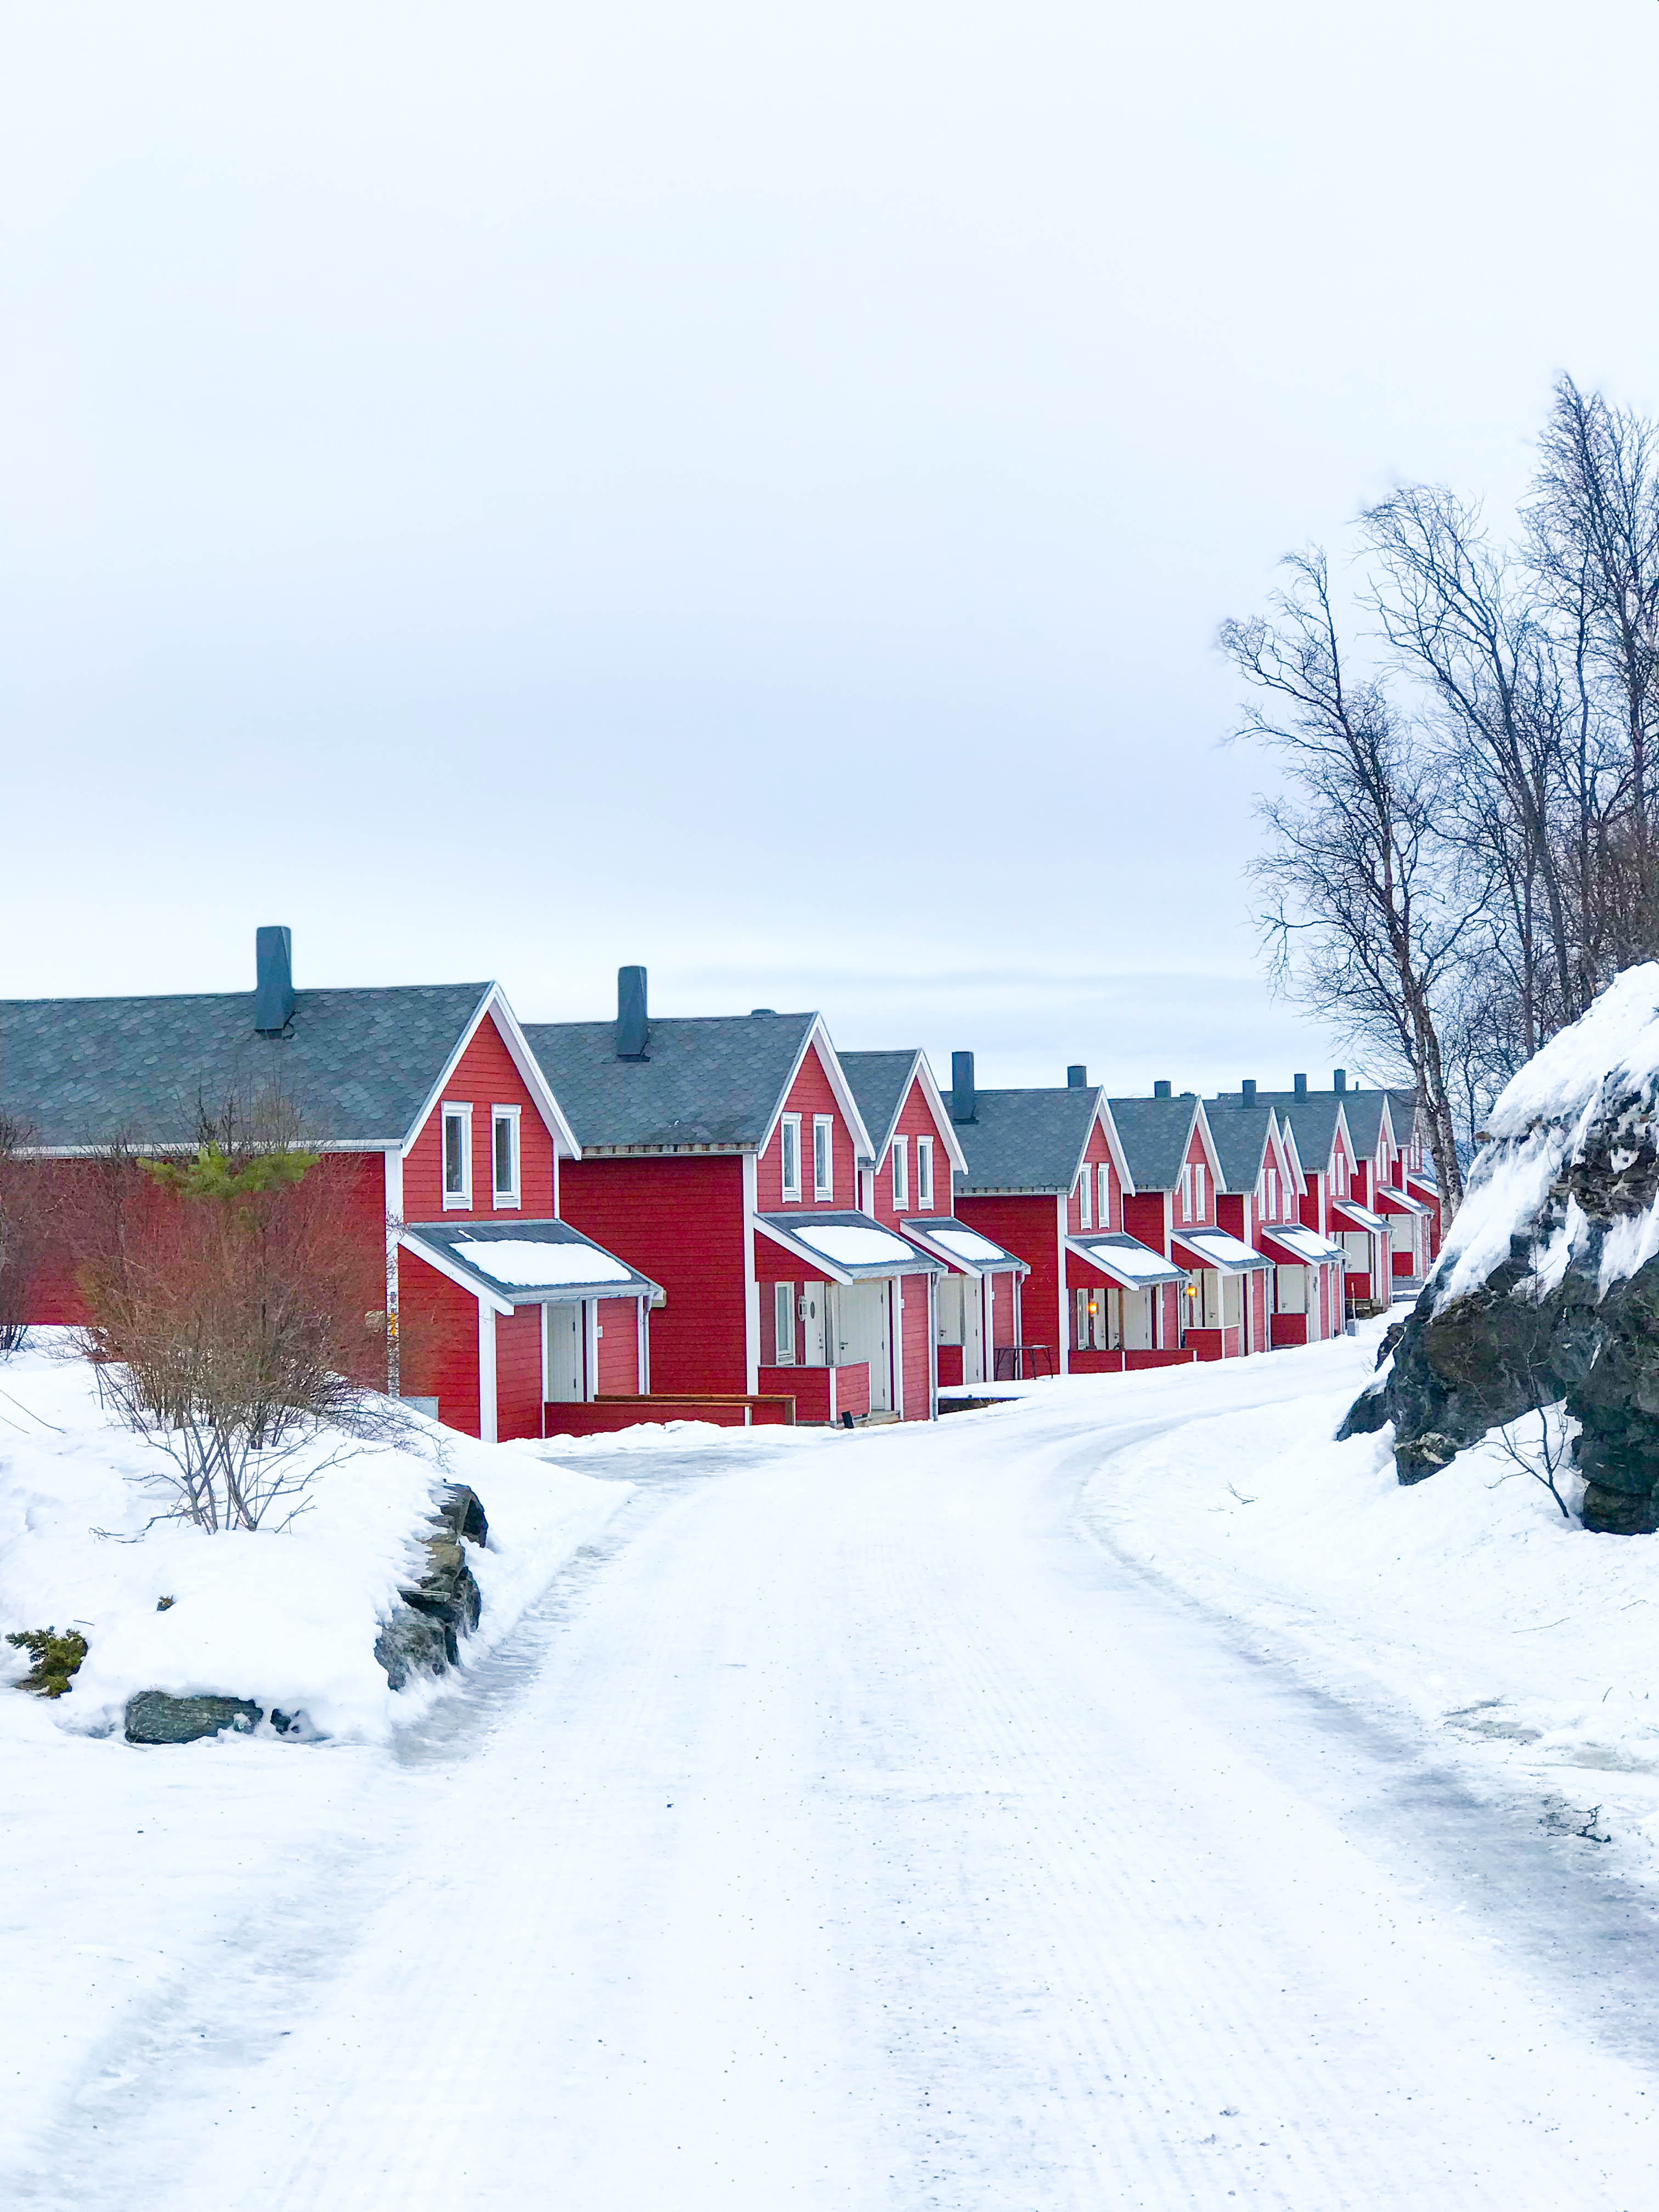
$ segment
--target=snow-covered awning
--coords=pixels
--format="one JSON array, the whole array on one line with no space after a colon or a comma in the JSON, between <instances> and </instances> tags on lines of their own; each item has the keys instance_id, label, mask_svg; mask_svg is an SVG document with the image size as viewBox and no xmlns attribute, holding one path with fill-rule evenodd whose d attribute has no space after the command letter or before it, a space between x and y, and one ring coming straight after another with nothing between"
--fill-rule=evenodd
<instances>
[{"instance_id":1,"label":"snow-covered awning","mask_svg":"<svg viewBox=\"0 0 1659 2212\"><path fill-rule=\"evenodd\" d=\"M1221 1230L1181 1231L1172 1241L1177 1257L1186 1255L1184 1263L1188 1268L1210 1269L1227 1274L1242 1274L1267 1268L1271 1263L1264 1255Z\"/></svg>"},{"instance_id":2,"label":"snow-covered awning","mask_svg":"<svg viewBox=\"0 0 1659 2212\"><path fill-rule=\"evenodd\" d=\"M399 1237L399 1245L505 1314L519 1305L571 1303L594 1297L647 1297L660 1304L664 1296L653 1282L563 1221L515 1221L507 1223L474 1221L406 1224Z\"/></svg>"},{"instance_id":3,"label":"snow-covered awning","mask_svg":"<svg viewBox=\"0 0 1659 2212\"><path fill-rule=\"evenodd\" d=\"M1388 1212L1402 1212L1422 1217L1427 1216L1431 1210L1430 1206L1407 1192L1390 1186L1379 1187L1376 1195L1379 1208Z\"/></svg>"},{"instance_id":4,"label":"snow-covered awning","mask_svg":"<svg viewBox=\"0 0 1659 2212\"><path fill-rule=\"evenodd\" d=\"M1030 1264L952 1216L938 1220L906 1220L902 1224L905 1236L953 1271L977 1279L985 1273L1012 1268L1028 1274Z\"/></svg>"},{"instance_id":5,"label":"snow-covered awning","mask_svg":"<svg viewBox=\"0 0 1659 2212\"><path fill-rule=\"evenodd\" d=\"M1345 1256L1341 1249L1305 1226L1289 1224L1264 1226L1261 1232L1263 1246L1279 1263L1313 1266L1329 1265L1341 1261Z\"/></svg>"},{"instance_id":6,"label":"snow-covered awning","mask_svg":"<svg viewBox=\"0 0 1659 2212\"><path fill-rule=\"evenodd\" d=\"M1113 1233L1066 1237L1066 1250L1122 1288L1139 1290L1182 1279L1183 1271L1157 1252L1126 1233Z\"/></svg>"},{"instance_id":7,"label":"snow-covered awning","mask_svg":"<svg viewBox=\"0 0 1659 2212\"><path fill-rule=\"evenodd\" d=\"M915 1273L945 1273L946 1266L911 1241L860 1212L842 1211L800 1216L756 1215L756 1228L828 1279L843 1284L864 1279Z\"/></svg>"},{"instance_id":8,"label":"snow-covered awning","mask_svg":"<svg viewBox=\"0 0 1659 2212\"><path fill-rule=\"evenodd\" d=\"M1386 1233L1388 1223L1379 1215L1355 1201L1346 1200L1332 1200L1332 1212L1353 1229L1376 1234Z\"/></svg>"}]
</instances>

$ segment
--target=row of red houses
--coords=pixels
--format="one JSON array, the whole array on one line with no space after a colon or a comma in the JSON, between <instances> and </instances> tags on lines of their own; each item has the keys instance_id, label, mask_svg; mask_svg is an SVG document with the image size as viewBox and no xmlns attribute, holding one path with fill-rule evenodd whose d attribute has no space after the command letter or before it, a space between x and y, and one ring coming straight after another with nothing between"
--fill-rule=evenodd
<instances>
[{"instance_id":1,"label":"row of red houses","mask_svg":"<svg viewBox=\"0 0 1659 2212\"><path fill-rule=\"evenodd\" d=\"M816 1422L934 1417L940 1390L1037 1374L1096 1373L1241 1356L1333 1335L1356 1304L1385 1303L1397 1278L1420 1278L1437 1247L1437 1202L1411 1095L1334 1085L1282 1092L1110 1097L1077 1066L1054 1088L978 1090L972 1053L957 1053L944 1092L921 1050L838 1053L817 1013L652 1018L643 968L622 969L613 1019L520 1025L498 985L296 991L287 929L258 931L254 993L0 1003L0 1104L59 1176L122 1140L155 1151L189 1144L205 1102L281 1090L312 1147L334 1155L345 1212L384 1270L390 1382L458 1429L489 1439L582 1431L682 1413L731 1422L786 1417ZM70 1254L36 1270L27 1319L63 1323L80 1317Z\"/></svg>"}]
</instances>

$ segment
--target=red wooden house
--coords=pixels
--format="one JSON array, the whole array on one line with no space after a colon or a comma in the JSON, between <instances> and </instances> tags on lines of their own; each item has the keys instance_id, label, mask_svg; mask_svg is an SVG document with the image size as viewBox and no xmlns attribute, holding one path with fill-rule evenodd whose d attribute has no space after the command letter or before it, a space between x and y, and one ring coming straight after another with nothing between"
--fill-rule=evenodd
<instances>
[{"instance_id":1,"label":"red wooden house","mask_svg":"<svg viewBox=\"0 0 1659 2212\"><path fill-rule=\"evenodd\" d=\"M1432 1265L1440 1249L1441 1227L1440 1194L1433 1163L1428 1117L1413 1091L1392 1091L1389 1093L1391 1121L1400 1150L1395 1164L1395 1184L1424 1209L1419 1225L1413 1229L1409 1253L1398 1232L1401 1225L1396 1220L1394 1264L1396 1278L1421 1279Z\"/></svg>"},{"instance_id":2,"label":"red wooden house","mask_svg":"<svg viewBox=\"0 0 1659 2212\"><path fill-rule=\"evenodd\" d=\"M915 1048L902 1052L845 1052L840 1056L873 1144L872 1159L860 1167L864 1212L908 1237L945 1270L933 1280L935 1385L955 1386L981 1382L994 1373L998 1349L1019 1343L1020 1291L1027 1264L952 1214L955 1179L967 1166L950 1114L923 1053Z\"/></svg>"},{"instance_id":3,"label":"red wooden house","mask_svg":"<svg viewBox=\"0 0 1659 2212\"><path fill-rule=\"evenodd\" d=\"M261 1100L280 1097L307 1149L324 1152L343 1217L360 1226L369 1279L385 1282L384 1327L390 1388L422 1400L447 1425L486 1439L542 1434L546 1400L591 1398L600 1385L640 1389L648 1370L647 1310L655 1286L559 1218L559 1158L575 1157L575 1140L498 984L358 989L295 989L288 929L258 931L254 992L0 1004L0 1074L4 1107L28 1127L42 1169L69 1191L115 1139L152 1154L194 1149L204 1110L257 1112ZM81 1320L70 1247L46 1255L29 1312L43 1324Z\"/></svg>"},{"instance_id":4,"label":"red wooden house","mask_svg":"<svg viewBox=\"0 0 1659 2212\"><path fill-rule=\"evenodd\" d=\"M1173 1097L1169 1082L1159 1082L1152 1097L1114 1098L1110 1105L1135 1178L1136 1195L1127 1209L1128 1225L1147 1243L1160 1250L1182 1272L1178 1295L1182 1311L1176 1340L1189 1356L1208 1360L1236 1357L1265 1347L1265 1328L1253 1323L1261 1302L1257 1285L1268 1264L1261 1254L1223 1225L1218 1206L1225 1179L1220 1155L1203 1103L1194 1096Z\"/></svg>"},{"instance_id":5,"label":"red wooden house","mask_svg":"<svg viewBox=\"0 0 1659 2212\"><path fill-rule=\"evenodd\" d=\"M1300 1218L1306 1182L1291 1125L1280 1122L1272 1103L1259 1096L1255 1082L1247 1080L1238 1094L1224 1094L1206 1105L1206 1115L1222 1166L1222 1187L1217 1200L1218 1225L1261 1254L1270 1265L1250 1279L1248 1350L1318 1341L1340 1331L1344 1322L1342 1249L1304 1224Z\"/></svg>"},{"instance_id":6,"label":"red wooden house","mask_svg":"<svg viewBox=\"0 0 1659 2212\"><path fill-rule=\"evenodd\" d=\"M581 1142L581 1158L566 1170L562 1191L567 1216L661 1287L666 1302L653 1316L651 1388L658 1396L793 1396L798 1420L835 1422L842 1417L927 1419L934 1414L933 1283L944 1266L860 1205L860 1171L874 1152L852 1088L819 1015L758 1009L746 1017L650 1018L643 968L621 969L616 1020L529 1025L526 1035Z\"/></svg>"},{"instance_id":7,"label":"red wooden house","mask_svg":"<svg viewBox=\"0 0 1659 2212\"><path fill-rule=\"evenodd\" d=\"M1135 1237L1125 1214L1135 1188L1104 1092L1087 1082L1085 1068L1073 1066L1066 1087L978 1090L971 1052L953 1054L951 1113L969 1165L957 1182L957 1213L965 1225L1026 1262L1018 1346L998 1348L996 1375L1119 1371L1179 1356L1178 1268Z\"/></svg>"}]
</instances>

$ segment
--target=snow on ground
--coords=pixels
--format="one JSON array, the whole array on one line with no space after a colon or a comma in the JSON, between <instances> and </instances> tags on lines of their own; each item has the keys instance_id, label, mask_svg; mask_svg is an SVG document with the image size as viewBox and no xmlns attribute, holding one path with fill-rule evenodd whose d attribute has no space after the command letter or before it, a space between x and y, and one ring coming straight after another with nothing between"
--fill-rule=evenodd
<instances>
[{"instance_id":1,"label":"snow on ground","mask_svg":"<svg viewBox=\"0 0 1659 2212\"><path fill-rule=\"evenodd\" d=\"M1659 1542L1583 1532L1494 1433L1423 1483L1402 1489L1391 1457L1392 1430L1336 1443L1332 1435L1375 1356L1381 1321L1352 1341L1291 1355L1311 1387L1281 1404L1211 1416L1114 1455L1088 1493L1088 1516L1116 1551L1224 1613L1267 1632L1334 1686L1408 1709L1456 1757L1505 1789L1528 1778L1559 1817L1596 1809L1628 1870L1659 1881ZM1540 1419L1531 1415L1508 1433L1529 1468L1539 1467ZM1557 1483L1573 1510L1583 1486L1567 1466ZM1562 1442L1559 1412L1550 1431L1558 1451Z\"/></svg>"},{"instance_id":2,"label":"snow on ground","mask_svg":"<svg viewBox=\"0 0 1659 2212\"><path fill-rule=\"evenodd\" d=\"M1659 1922L1609 1876L1650 1777L1636 1691L1659 1553L1647 1540L1584 1537L1523 1474L1483 1488L1478 1455L1401 1492L1376 1439L1328 1440L1374 1357L1373 1330L1356 1340L1216 1366L1032 1385L989 1410L852 1435L673 1429L462 1455L514 1571L520 1625L402 1728L302 1745L252 1738L148 1752L59 1728L49 1706L0 1693L9 1790L0 1816L0 1973L30 2001L0 2009L0 2203L82 2212L338 2212L344 2206L756 2206L972 2211L1273 2205L1299 2212L1647 2206L1659 2179ZM601 1491L616 1507L562 1570L535 1517ZM1539 1807L1585 1808L1618 1782L1607 1848ZM105 1498L85 1467L24 1545ZM3 1427L0 1455L24 1453L36 1518L50 1491L35 1447ZM1581 1796L1566 1757L1616 1759Z\"/></svg>"}]
</instances>

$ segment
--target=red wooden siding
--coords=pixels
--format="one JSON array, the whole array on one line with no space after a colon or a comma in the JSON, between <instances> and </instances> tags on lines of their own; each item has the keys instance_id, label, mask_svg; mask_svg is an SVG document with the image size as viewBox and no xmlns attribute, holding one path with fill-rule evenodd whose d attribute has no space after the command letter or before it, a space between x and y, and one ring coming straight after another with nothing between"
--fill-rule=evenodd
<instances>
[{"instance_id":1,"label":"red wooden siding","mask_svg":"<svg viewBox=\"0 0 1659 2212\"><path fill-rule=\"evenodd\" d=\"M500 1440L540 1436L543 1425L542 1312L538 1305L519 1307L509 1316L497 1316L495 1322L497 1434Z\"/></svg>"},{"instance_id":2,"label":"red wooden siding","mask_svg":"<svg viewBox=\"0 0 1659 2212\"><path fill-rule=\"evenodd\" d=\"M1159 1191L1146 1191L1126 1195L1123 1200L1123 1225L1127 1232L1154 1251L1167 1258L1170 1253L1166 1218L1166 1194Z\"/></svg>"},{"instance_id":3,"label":"red wooden siding","mask_svg":"<svg viewBox=\"0 0 1659 2212\"><path fill-rule=\"evenodd\" d=\"M1024 1282L1021 1296L1021 1340L1052 1348L1056 1372L1062 1371L1069 1331L1061 1304L1064 1291L1060 1204L1054 1195L960 1197L956 1206L958 1218L1028 1263L1031 1271ZM1004 1278L999 1278L998 1302L1000 1306Z\"/></svg>"},{"instance_id":4,"label":"red wooden siding","mask_svg":"<svg viewBox=\"0 0 1659 2212\"><path fill-rule=\"evenodd\" d=\"M598 1347L598 1389L600 1394L634 1394L639 1392L637 1302L626 1299L607 1299L598 1302L597 1319L600 1332Z\"/></svg>"},{"instance_id":5,"label":"red wooden siding","mask_svg":"<svg viewBox=\"0 0 1659 2212\"><path fill-rule=\"evenodd\" d=\"M801 1115L801 1207L809 1211L816 1202L842 1209L857 1209L860 1201L854 1173L854 1150L851 1135L815 1044L807 1052L781 1111ZM781 1190L781 1146L779 1129L775 1126L757 1163L757 1210L765 1212L793 1210L796 1200L784 1201ZM828 1114L833 1117L834 1194L831 1200L813 1200L813 1116Z\"/></svg>"},{"instance_id":6,"label":"red wooden siding","mask_svg":"<svg viewBox=\"0 0 1659 2212\"><path fill-rule=\"evenodd\" d=\"M929 1325L930 1304L928 1278L924 1275L902 1277L899 1286L902 1301L902 1419L927 1420L931 1414L933 1332Z\"/></svg>"},{"instance_id":7,"label":"red wooden siding","mask_svg":"<svg viewBox=\"0 0 1659 2212\"><path fill-rule=\"evenodd\" d=\"M742 1159L735 1156L566 1161L561 1175L562 1217L665 1288L668 1302L651 1316L651 1382L653 1392L675 1389L738 1394L747 1390L746 1316Z\"/></svg>"},{"instance_id":8,"label":"red wooden siding","mask_svg":"<svg viewBox=\"0 0 1659 2212\"><path fill-rule=\"evenodd\" d=\"M944 1124L937 1118L919 1079L913 1078L897 1121L895 1133L908 1137L908 1201L901 1211L893 1206L891 1146L877 1164L872 1213L884 1223L891 1226L902 1218L926 1218L928 1213L943 1218L951 1213L952 1173ZM933 1142L933 1196L931 1208L923 1208L918 1204L917 1139L931 1137ZM872 1141L879 1141L881 1131L872 1131Z\"/></svg>"},{"instance_id":9,"label":"red wooden siding","mask_svg":"<svg viewBox=\"0 0 1659 2212\"><path fill-rule=\"evenodd\" d=\"M451 1210L451 1218L496 1218L492 1200L492 1106L520 1106L520 1206L515 1210L523 1219L550 1219L556 1212L553 1139L491 1016L485 1016L405 1157L404 1176L404 1215L409 1222L442 1220L444 1217L441 1155L443 1103L471 1104L471 1207ZM502 1210L508 1219L514 1209Z\"/></svg>"},{"instance_id":10,"label":"red wooden siding","mask_svg":"<svg viewBox=\"0 0 1659 2212\"><path fill-rule=\"evenodd\" d=\"M477 1303L473 1296L406 1250L400 1254L399 1285L402 1389L406 1396L436 1396L439 1419L447 1425L476 1437L480 1435L477 1342Z\"/></svg>"},{"instance_id":11,"label":"red wooden siding","mask_svg":"<svg viewBox=\"0 0 1659 2212\"><path fill-rule=\"evenodd\" d=\"M1105 1131L1097 1115L1085 1154L1086 1170L1090 1182L1090 1227L1094 1231L1120 1229L1122 1222L1122 1194ZM1083 1226L1080 1179L1067 1196L1067 1233L1077 1234ZM1099 1218L1099 1165L1105 1164L1109 1171L1108 1218Z\"/></svg>"}]
</instances>

